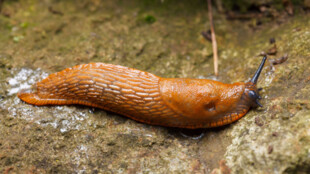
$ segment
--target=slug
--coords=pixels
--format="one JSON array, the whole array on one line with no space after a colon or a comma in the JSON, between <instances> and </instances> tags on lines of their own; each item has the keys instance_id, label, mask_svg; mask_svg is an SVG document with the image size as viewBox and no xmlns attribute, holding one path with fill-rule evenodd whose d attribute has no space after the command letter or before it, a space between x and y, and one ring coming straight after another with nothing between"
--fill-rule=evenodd
<instances>
[{"instance_id":1,"label":"slug","mask_svg":"<svg viewBox=\"0 0 310 174\"><path fill-rule=\"evenodd\" d=\"M205 79L173 78L162 78L150 73L131 68L116 65L100 63L93 63L75 66L50 75L46 78L34 86L34 89L22 90L18 93L18 97L27 103L38 106L47 105L63 105L76 104L99 108L117 113L128 117L137 121L149 124L171 127L187 128L192 129L222 126L234 122L242 117L252 108L262 106L259 102L260 97L256 86L258 78L261 72L267 57L265 56L255 74L248 83L240 82L229 84L225 84L221 82Z\"/></svg>"}]
</instances>

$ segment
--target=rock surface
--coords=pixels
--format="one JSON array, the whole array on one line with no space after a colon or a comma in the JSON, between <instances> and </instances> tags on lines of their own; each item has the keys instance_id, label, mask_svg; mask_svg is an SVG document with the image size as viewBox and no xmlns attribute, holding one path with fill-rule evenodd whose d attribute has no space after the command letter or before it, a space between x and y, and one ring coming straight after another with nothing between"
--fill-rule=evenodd
<instances>
[{"instance_id":1,"label":"rock surface","mask_svg":"<svg viewBox=\"0 0 310 174\"><path fill-rule=\"evenodd\" d=\"M243 118L236 123L220 128L191 131L187 130L146 125L106 111L82 106L61 106L37 107L23 103L16 97L16 92L22 88L28 88L51 73L79 64L93 62L103 62L123 65L150 72L160 76L169 77L212 78L213 71L212 52L212 45L199 34L204 30L208 21L205 1L190 2L164 1L113 1L103 2L95 0L87 1L51 1L26 0L5 2L2 6L0 20L0 172L70 173L210 173L214 169L224 166L234 173L310 173L310 167L310 25L309 14L303 14L267 22L253 29L250 21L226 21L222 15L214 16L220 55L219 66L220 74L218 80L228 83L248 80L252 76L261 60L260 53L275 46L269 43L270 38L275 38L277 51L276 56L269 56L270 60L288 54L288 61L275 66L267 63L257 85L265 89L262 92L264 107L252 110ZM227 167L222 163L225 159Z\"/></svg>"}]
</instances>

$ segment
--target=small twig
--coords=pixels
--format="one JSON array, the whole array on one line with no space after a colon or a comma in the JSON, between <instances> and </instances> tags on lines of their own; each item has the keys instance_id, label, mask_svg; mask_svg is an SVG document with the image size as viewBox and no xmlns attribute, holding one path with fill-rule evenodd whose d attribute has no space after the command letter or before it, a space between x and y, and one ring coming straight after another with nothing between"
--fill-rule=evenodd
<instances>
[{"instance_id":1,"label":"small twig","mask_svg":"<svg viewBox=\"0 0 310 174\"><path fill-rule=\"evenodd\" d=\"M285 53L282 57L273 59L269 59L270 64L272 65L276 65L284 63L286 60L287 62L288 56L287 52L286 55Z\"/></svg>"},{"instance_id":2,"label":"small twig","mask_svg":"<svg viewBox=\"0 0 310 174\"><path fill-rule=\"evenodd\" d=\"M212 44L213 51L214 67L214 72L217 77L218 75L218 58L217 45L215 33L214 29L213 20L212 11L212 7L211 0L207 0L208 4L208 12L210 23L211 32Z\"/></svg>"}]
</instances>

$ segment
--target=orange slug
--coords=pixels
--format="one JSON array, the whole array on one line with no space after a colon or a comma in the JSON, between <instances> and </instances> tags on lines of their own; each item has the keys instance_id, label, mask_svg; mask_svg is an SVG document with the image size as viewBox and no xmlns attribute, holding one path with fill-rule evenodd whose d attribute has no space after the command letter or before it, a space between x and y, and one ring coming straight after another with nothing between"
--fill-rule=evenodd
<instances>
[{"instance_id":1,"label":"orange slug","mask_svg":"<svg viewBox=\"0 0 310 174\"><path fill-rule=\"evenodd\" d=\"M232 84L225 84L221 82L205 79L171 78L162 78L150 73L118 65L99 63L93 63L75 66L50 75L42 81L37 83L33 90L23 90L18 93L18 97L27 103L39 106L44 105L61 105L76 104L89 106L99 108L117 113L131 118L137 121L149 124L172 127L189 128L191 129L215 127L229 124L239 119L247 113L251 107L256 107L262 105L257 101L261 98L258 93L259 89L256 88L256 84L265 62L267 58L265 55L258 69L249 83L239 82Z\"/></svg>"}]
</instances>

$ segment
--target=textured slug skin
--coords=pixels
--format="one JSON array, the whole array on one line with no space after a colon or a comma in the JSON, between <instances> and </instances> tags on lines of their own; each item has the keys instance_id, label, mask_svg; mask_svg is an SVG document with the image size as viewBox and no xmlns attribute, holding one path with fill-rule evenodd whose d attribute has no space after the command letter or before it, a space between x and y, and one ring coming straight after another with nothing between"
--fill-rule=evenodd
<instances>
[{"instance_id":1,"label":"textured slug skin","mask_svg":"<svg viewBox=\"0 0 310 174\"><path fill-rule=\"evenodd\" d=\"M32 91L24 90L18 93L18 97L27 103L39 106L44 105L58 105L77 104L95 107L110 111L124 115L138 121L150 124L173 127L192 128L203 128L221 126L234 122L246 114L250 107L245 102L243 92L245 87L244 83L225 84L220 82L204 79L162 78L146 72L117 65L98 63L90 63L69 68L57 73L52 74L42 81L37 83Z\"/></svg>"}]
</instances>

